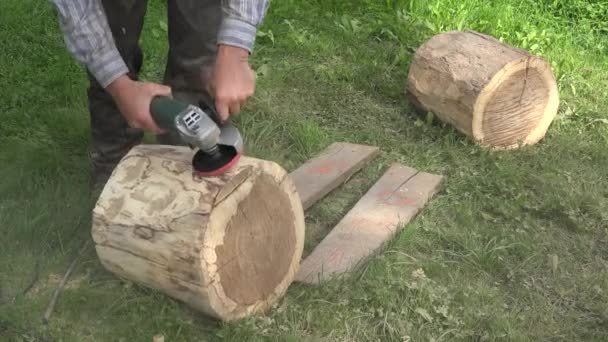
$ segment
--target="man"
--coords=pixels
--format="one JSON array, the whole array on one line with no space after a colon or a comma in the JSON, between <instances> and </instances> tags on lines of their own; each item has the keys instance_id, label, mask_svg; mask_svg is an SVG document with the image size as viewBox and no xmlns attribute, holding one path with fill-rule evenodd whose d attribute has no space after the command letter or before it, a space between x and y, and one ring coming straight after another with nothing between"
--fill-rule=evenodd
<instances>
[{"instance_id":1,"label":"man","mask_svg":"<svg viewBox=\"0 0 608 342\"><path fill-rule=\"evenodd\" d=\"M159 130L150 116L149 108L152 97L165 94L196 105L200 101L214 104L222 120L226 120L229 115L239 112L241 107L255 91L255 76L248 63L248 57L253 47L257 28L264 18L268 5L268 0L167 0L169 50L163 83L169 86L138 81L138 74L142 66L143 54L138 42L143 24L147 0L51 0L58 13L66 45L72 56L86 67L89 80L88 99L94 150L95 182L97 188L103 185L120 159L135 145L141 142L145 130L155 134L159 143L178 144L177 138Z\"/></svg>"}]
</instances>

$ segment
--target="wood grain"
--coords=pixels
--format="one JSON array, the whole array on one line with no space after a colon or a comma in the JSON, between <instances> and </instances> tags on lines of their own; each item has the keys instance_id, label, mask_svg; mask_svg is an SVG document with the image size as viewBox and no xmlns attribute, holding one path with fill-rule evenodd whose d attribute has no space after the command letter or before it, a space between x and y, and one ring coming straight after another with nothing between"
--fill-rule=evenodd
<instances>
[{"instance_id":1,"label":"wood grain","mask_svg":"<svg viewBox=\"0 0 608 342\"><path fill-rule=\"evenodd\" d=\"M513 47L501 42L490 36L472 31L463 32L454 31L437 34L417 49L409 69L406 92L411 103L425 112L432 112L439 120L448 123L480 145L498 149L509 149L537 143L544 137L558 110L559 98L557 84L549 63L543 59L524 50Z\"/></svg>"},{"instance_id":2,"label":"wood grain","mask_svg":"<svg viewBox=\"0 0 608 342\"><path fill-rule=\"evenodd\" d=\"M438 190L442 185L444 177L423 172L419 172L412 168L395 163L358 202L302 263L295 280L307 283L319 283L332 277L354 269L377 251L398 232L401 227L410 221Z\"/></svg>"},{"instance_id":3,"label":"wood grain","mask_svg":"<svg viewBox=\"0 0 608 342\"><path fill-rule=\"evenodd\" d=\"M377 156L379 152L379 148L372 146L354 144L341 142L332 144L318 156L308 161L290 174L290 176L294 182L301 199L303 207L306 210L319 200L338 187L346 180L361 169L364 165Z\"/></svg>"},{"instance_id":4,"label":"wood grain","mask_svg":"<svg viewBox=\"0 0 608 342\"><path fill-rule=\"evenodd\" d=\"M233 169L219 177L198 177L192 172L191 163L193 152L188 147L155 145L140 145L133 148L118 165L103 190L93 211L92 235L100 262L110 272L144 286L156 289L210 316L226 321L237 319L267 309L282 297L295 276L302 254L304 242L304 213L295 185L285 170L275 163L243 156Z\"/></svg>"}]
</instances>

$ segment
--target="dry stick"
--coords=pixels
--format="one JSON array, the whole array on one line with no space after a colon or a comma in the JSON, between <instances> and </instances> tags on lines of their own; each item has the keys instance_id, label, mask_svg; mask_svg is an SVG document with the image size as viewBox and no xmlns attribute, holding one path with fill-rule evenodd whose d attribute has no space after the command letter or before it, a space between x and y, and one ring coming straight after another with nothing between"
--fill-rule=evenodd
<instances>
[{"instance_id":1,"label":"dry stick","mask_svg":"<svg viewBox=\"0 0 608 342\"><path fill-rule=\"evenodd\" d=\"M40 260L41 258L39 257L36 261L35 267L34 269L34 273L27 287L22 291L22 295L26 295L33 287L38 280L39 276Z\"/></svg>"},{"instance_id":2,"label":"dry stick","mask_svg":"<svg viewBox=\"0 0 608 342\"><path fill-rule=\"evenodd\" d=\"M57 301L57 298L67 282L67 280L74 269L78 261L83 253L90 243L90 239L87 239L82 245L80 249L77 254L72 261L59 285L58 286L55 291L48 306L44 316L44 323L48 323L49 321Z\"/></svg>"}]
</instances>

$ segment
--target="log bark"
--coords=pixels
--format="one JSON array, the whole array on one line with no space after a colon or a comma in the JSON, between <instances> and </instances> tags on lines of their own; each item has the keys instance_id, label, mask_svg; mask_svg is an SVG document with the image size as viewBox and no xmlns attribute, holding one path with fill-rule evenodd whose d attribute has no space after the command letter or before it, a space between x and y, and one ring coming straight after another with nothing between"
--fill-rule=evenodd
<instances>
[{"instance_id":1,"label":"log bark","mask_svg":"<svg viewBox=\"0 0 608 342\"><path fill-rule=\"evenodd\" d=\"M413 105L426 112L431 112L440 120L450 124L479 144L497 149L518 147L537 143L544 137L558 110L559 98L557 85L549 64L544 60L525 51L505 44L492 37L474 31L460 32L445 32L433 37L417 50L410 67L406 90L407 96Z\"/></svg>"},{"instance_id":2,"label":"log bark","mask_svg":"<svg viewBox=\"0 0 608 342\"><path fill-rule=\"evenodd\" d=\"M304 246L304 217L302 205L292 181L284 169L272 162L243 157L233 169L222 176L203 178L193 175L191 165L193 153L189 148L159 145L140 145L132 149L118 165L102 192L93 211L92 235L96 245L96 252L103 266L113 273L144 286L159 290L210 316L227 321L237 319L265 310L281 298L293 280L298 268Z\"/></svg>"}]
</instances>

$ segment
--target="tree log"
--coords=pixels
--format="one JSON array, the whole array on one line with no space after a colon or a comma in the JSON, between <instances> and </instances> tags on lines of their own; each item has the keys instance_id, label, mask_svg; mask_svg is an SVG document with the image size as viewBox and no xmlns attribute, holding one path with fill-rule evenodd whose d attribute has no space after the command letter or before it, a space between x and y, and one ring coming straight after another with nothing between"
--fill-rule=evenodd
<instances>
[{"instance_id":1,"label":"tree log","mask_svg":"<svg viewBox=\"0 0 608 342\"><path fill-rule=\"evenodd\" d=\"M544 137L558 110L559 100L557 85L549 64L541 58L532 55L527 51L509 46L489 36L468 30L467 32L448 32L434 36L417 50L410 67L406 90L407 95L413 105L424 111L433 113L438 119L451 125L481 145L499 149L511 148L538 143Z\"/></svg>"},{"instance_id":2,"label":"tree log","mask_svg":"<svg viewBox=\"0 0 608 342\"><path fill-rule=\"evenodd\" d=\"M147 287L159 290L210 316L227 321L241 318L253 313L264 311L282 297L293 280L300 262L304 243L304 217L302 205L293 183L284 169L272 162L243 157L234 168L222 176L202 178L192 174L191 160L193 153L189 148L159 145L141 145L133 148L118 165L100 195L93 212L92 235L95 242L97 255L105 268L120 276Z\"/></svg>"}]
</instances>

